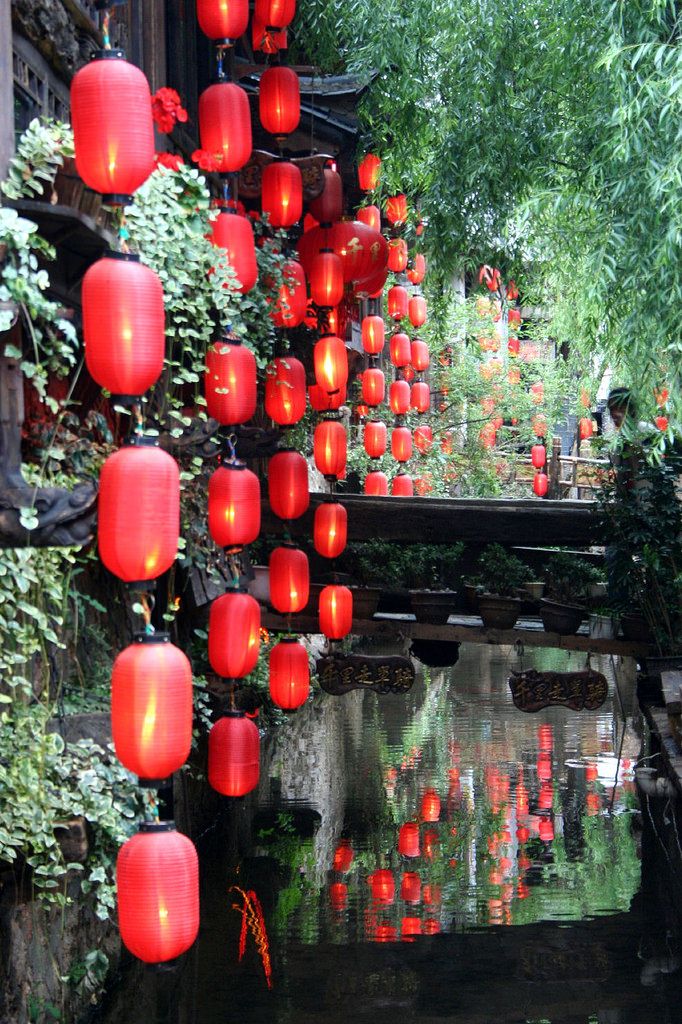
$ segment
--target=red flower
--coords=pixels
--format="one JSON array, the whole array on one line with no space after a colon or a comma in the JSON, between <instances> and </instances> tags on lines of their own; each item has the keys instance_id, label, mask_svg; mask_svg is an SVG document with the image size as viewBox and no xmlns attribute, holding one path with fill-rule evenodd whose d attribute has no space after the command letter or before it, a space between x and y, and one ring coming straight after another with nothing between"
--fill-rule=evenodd
<instances>
[{"instance_id":1,"label":"red flower","mask_svg":"<svg viewBox=\"0 0 682 1024\"><path fill-rule=\"evenodd\" d=\"M507 286L507 298L510 300L514 300L518 298L519 292L514 280L511 278Z\"/></svg>"},{"instance_id":2,"label":"red flower","mask_svg":"<svg viewBox=\"0 0 682 1024\"><path fill-rule=\"evenodd\" d=\"M499 289L501 276L500 271L487 265L483 265L479 272L479 283L485 283L488 288L491 292Z\"/></svg>"},{"instance_id":3,"label":"red flower","mask_svg":"<svg viewBox=\"0 0 682 1024\"><path fill-rule=\"evenodd\" d=\"M160 153L156 152L155 157L156 167L164 167L175 171L179 170L181 166L184 166L184 160L180 155L164 152Z\"/></svg>"},{"instance_id":4,"label":"red flower","mask_svg":"<svg viewBox=\"0 0 682 1024\"><path fill-rule=\"evenodd\" d=\"M669 396L669 391L667 387L663 387L659 389L654 389L654 394L657 406L661 408L664 407L668 400Z\"/></svg>"},{"instance_id":5,"label":"red flower","mask_svg":"<svg viewBox=\"0 0 682 1024\"><path fill-rule=\"evenodd\" d=\"M655 423L657 428L661 431L665 431L668 429L669 421L667 417L660 415L655 418Z\"/></svg>"},{"instance_id":6,"label":"red flower","mask_svg":"<svg viewBox=\"0 0 682 1024\"><path fill-rule=\"evenodd\" d=\"M157 90L152 99L152 115L154 121L161 132L168 133L172 131L177 121L183 123L188 120L187 111L182 107L179 94L172 88L163 87Z\"/></svg>"},{"instance_id":7,"label":"red flower","mask_svg":"<svg viewBox=\"0 0 682 1024\"><path fill-rule=\"evenodd\" d=\"M192 153L191 158L202 170L211 171L220 171L222 163L222 155L216 157L206 150L198 149Z\"/></svg>"}]
</instances>

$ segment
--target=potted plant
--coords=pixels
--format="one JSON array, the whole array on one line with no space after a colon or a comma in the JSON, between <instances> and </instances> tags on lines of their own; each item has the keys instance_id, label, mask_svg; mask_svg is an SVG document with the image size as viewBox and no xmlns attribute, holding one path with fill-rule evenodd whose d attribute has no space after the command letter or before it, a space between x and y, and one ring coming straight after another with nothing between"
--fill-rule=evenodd
<instances>
[{"instance_id":1,"label":"potted plant","mask_svg":"<svg viewBox=\"0 0 682 1024\"><path fill-rule=\"evenodd\" d=\"M611 639L617 636L619 627L619 619L617 611L609 606L605 605L600 605L591 610L589 616L589 633L591 637L598 639Z\"/></svg>"},{"instance_id":2,"label":"potted plant","mask_svg":"<svg viewBox=\"0 0 682 1024\"><path fill-rule=\"evenodd\" d=\"M492 544L487 547L480 556L478 564L480 583L478 595L479 610L484 626L489 628L508 629L513 627L521 611L521 599L516 596L518 589L528 581L531 574L529 568L515 556L498 544Z\"/></svg>"},{"instance_id":3,"label":"potted plant","mask_svg":"<svg viewBox=\"0 0 682 1024\"><path fill-rule=\"evenodd\" d=\"M564 552L557 552L549 558L546 568L546 596L540 601L540 614L545 630L563 635L569 635L577 631L586 613L586 606L589 584L595 581L596 568L584 560Z\"/></svg>"},{"instance_id":4,"label":"potted plant","mask_svg":"<svg viewBox=\"0 0 682 1024\"><path fill-rule=\"evenodd\" d=\"M407 581L410 589L412 611L418 621L434 624L446 624L453 607L455 592L456 567L460 559L464 547L462 543L448 546L434 545L413 545L409 548Z\"/></svg>"}]
</instances>

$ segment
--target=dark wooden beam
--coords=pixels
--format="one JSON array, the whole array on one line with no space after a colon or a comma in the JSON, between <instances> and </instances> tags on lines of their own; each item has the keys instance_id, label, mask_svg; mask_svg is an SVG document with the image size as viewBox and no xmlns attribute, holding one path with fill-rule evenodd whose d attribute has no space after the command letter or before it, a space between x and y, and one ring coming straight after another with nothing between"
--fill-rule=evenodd
<instances>
[{"instance_id":1,"label":"dark wooden beam","mask_svg":"<svg viewBox=\"0 0 682 1024\"><path fill-rule=\"evenodd\" d=\"M7 175L8 165L14 151L14 113L12 35L11 0L0 0L0 180L4 180Z\"/></svg>"}]
</instances>

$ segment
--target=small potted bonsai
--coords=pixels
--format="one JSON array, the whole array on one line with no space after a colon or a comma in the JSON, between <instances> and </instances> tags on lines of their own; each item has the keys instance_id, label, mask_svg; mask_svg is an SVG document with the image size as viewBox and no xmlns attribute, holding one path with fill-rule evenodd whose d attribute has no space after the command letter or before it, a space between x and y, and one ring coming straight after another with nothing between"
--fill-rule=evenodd
<instances>
[{"instance_id":1,"label":"small potted bonsai","mask_svg":"<svg viewBox=\"0 0 682 1024\"><path fill-rule=\"evenodd\" d=\"M490 544L479 557L478 568L480 583L478 596L479 610L484 626L489 628L508 629L513 627L521 611L521 599L516 596L518 591L531 577L530 569L515 556L498 544Z\"/></svg>"},{"instance_id":2,"label":"small potted bonsai","mask_svg":"<svg viewBox=\"0 0 682 1024\"><path fill-rule=\"evenodd\" d=\"M464 547L462 543L453 545L413 545L408 549L407 582L410 589L412 611L418 621L433 624L446 624L453 608L455 593L456 566L460 559Z\"/></svg>"},{"instance_id":3,"label":"small potted bonsai","mask_svg":"<svg viewBox=\"0 0 682 1024\"><path fill-rule=\"evenodd\" d=\"M540 603L540 614L545 630L563 635L569 635L576 632L587 613L588 588L598 575L598 570L585 560L564 552L557 552L548 559L546 570L545 596Z\"/></svg>"}]
</instances>

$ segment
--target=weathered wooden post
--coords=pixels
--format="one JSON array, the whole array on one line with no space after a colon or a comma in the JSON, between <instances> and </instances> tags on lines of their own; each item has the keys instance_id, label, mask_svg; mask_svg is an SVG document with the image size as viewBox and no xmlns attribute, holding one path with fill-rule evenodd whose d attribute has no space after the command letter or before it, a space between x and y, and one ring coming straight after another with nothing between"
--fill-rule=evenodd
<instances>
[{"instance_id":1,"label":"weathered wooden post","mask_svg":"<svg viewBox=\"0 0 682 1024\"><path fill-rule=\"evenodd\" d=\"M549 466L549 476L548 499L561 499L562 495L561 490L561 438L555 435L552 440L552 451Z\"/></svg>"}]
</instances>

